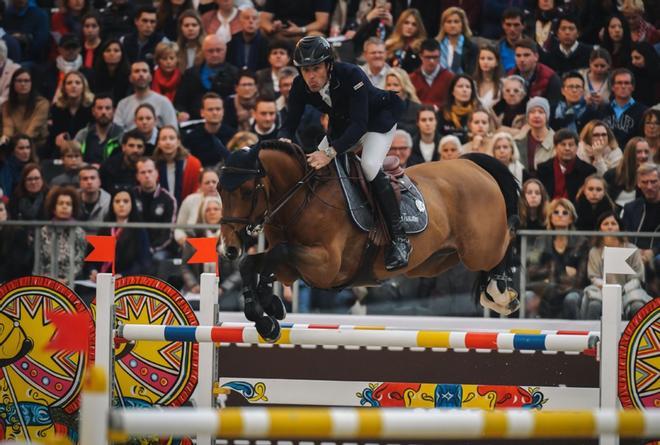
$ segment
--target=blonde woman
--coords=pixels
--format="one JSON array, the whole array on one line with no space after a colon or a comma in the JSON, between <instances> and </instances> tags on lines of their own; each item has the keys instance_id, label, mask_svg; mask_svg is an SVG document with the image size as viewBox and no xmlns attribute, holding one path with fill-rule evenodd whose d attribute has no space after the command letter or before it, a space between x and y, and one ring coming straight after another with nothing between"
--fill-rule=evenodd
<instances>
[{"instance_id":1,"label":"blonde woman","mask_svg":"<svg viewBox=\"0 0 660 445\"><path fill-rule=\"evenodd\" d=\"M50 112L50 118L51 122L50 129L51 144L49 148L51 149L55 146L61 149L67 140L73 139L78 132L89 124L92 120L91 107L94 96L90 89L87 81L84 75L77 71L71 71L64 76L56 92ZM59 153L51 153L52 157L59 157Z\"/></svg>"},{"instance_id":2,"label":"blonde woman","mask_svg":"<svg viewBox=\"0 0 660 445\"><path fill-rule=\"evenodd\" d=\"M440 30L436 38L440 44L440 66L451 71L456 74L467 73L473 74L475 68L475 64L478 54L478 48L471 40L472 34L466 14L462 8L456 7L449 7L442 13L440 21Z\"/></svg>"},{"instance_id":3,"label":"blonde woman","mask_svg":"<svg viewBox=\"0 0 660 445\"><path fill-rule=\"evenodd\" d=\"M418 110L422 107L414 87L411 82L407 72L400 68L395 68L391 69L386 76L385 83L385 90L396 92L399 97L404 101L404 110L398 121L398 127L403 129L412 134L415 130L416 122Z\"/></svg>"},{"instance_id":4,"label":"blonde woman","mask_svg":"<svg viewBox=\"0 0 660 445\"><path fill-rule=\"evenodd\" d=\"M421 63L419 56L421 42L426 39L427 35L420 12L417 9L411 8L403 11L399 17L392 35L385 41L388 63L394 67L399 67L409 73L417 69Z\"/></svg>"},{"instance_id":5,"label":"blonde woman","mask_svg":"<svg viewBox=\"0 0 660 445\"><path fill-rule=\"evenodd\" d=\"M577 156L582 160L589 163L595 167L599 175L604 175L606 171L617 166L624 156L612 131L603 121L597 120L593 120L585 125L580 134L580 142L578 146Z\"/></svg>"},{"instance_id":6,"label":"blonde woman","mask_svg":"<svg viewBox=\"0 0 660 445\"><path fill-rule=\"evenodd\" d=\"M528 175L523 165L520 161L520 155L517 146L510 133L505 132L497 132L492 138L491 142L490 153L507 167L520 183L522 183L527 179Z\"/></svg>"}]
</instances>

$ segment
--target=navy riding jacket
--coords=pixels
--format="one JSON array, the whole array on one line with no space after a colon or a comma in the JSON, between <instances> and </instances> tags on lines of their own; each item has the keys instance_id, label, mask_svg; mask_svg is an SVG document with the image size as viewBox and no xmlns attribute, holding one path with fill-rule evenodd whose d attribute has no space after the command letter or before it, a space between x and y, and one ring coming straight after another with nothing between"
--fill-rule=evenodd
<instances>
[{"instance_id":1,"label":"navy riding jacket","mask_svg":"<svg viewBox=\"0 0 660 445\"><path fill-rule=\"evenodd\" d=\"M319 93L312 93L307 87L301 74L295 79L290 93L287 117L277 136L292 139L298 126L306 104L310 104L320 111L329 115L329 133L328 138L331 146L339 153L344 153L353 147L366 132L386 133L396 124L403 110L403 101L393 92L384 91L373 86L363 70L355 65L339 62L334 64L330 77L330 95L332 107L328 106Z\"/></svg>"}]
</instances>

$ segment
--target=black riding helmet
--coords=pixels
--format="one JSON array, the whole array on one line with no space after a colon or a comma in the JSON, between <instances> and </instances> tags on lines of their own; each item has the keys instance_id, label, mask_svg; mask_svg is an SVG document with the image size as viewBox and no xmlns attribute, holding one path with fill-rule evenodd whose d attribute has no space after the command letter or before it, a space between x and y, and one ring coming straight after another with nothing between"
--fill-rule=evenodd
<instances>
[{"instance_id":1,"label":"black riding helmet","mask_svg":"<svg viewBox=\"0 0 660 445\"><path fill-rule=\"evenodd\" d=\"M321 36L306 36L299 40L295 48L293 60L296 67L312 66L324 62L331 64L333 60L333 54L331 46L327 40Z\"/></svg>"}]
</instances>

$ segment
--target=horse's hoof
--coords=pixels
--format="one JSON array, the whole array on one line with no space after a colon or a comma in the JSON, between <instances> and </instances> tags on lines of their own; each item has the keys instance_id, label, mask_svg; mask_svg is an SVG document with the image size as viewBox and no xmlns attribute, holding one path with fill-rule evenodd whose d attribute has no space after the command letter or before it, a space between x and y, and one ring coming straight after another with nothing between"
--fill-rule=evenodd
<instances>
[{"instance_id":1,"label":"horse's hoof","mask_svg":"<svg viewBox=\"0 0 660 445\"><path fill-rule=\"evenodd\" d=\"M506 306L511 301L517 297L517 293L516 291L506 287L506 283L502 280L491 279L488 284L485 291L487 296L491 298L493 302L500 306Z\"/></svg>"},{"instance_id":2,"label":"horse's hoof","mask_svg":"<svg viewBox=\"0 0 660 445\"><path fill-rule=\"evenodd\" d=\"M255 322L255 326L260 336L269 343L273 343L278 341L281 335L281 329L279 324L275 318L271 316L266 316L261 318Z\"/></svg>"},{"instance_id":3,"label":"horse's hoof","mask_svg":"<svg viewBox=\"0 0 660 445\"><path fill-rule=\"evenodd\" d=\"M272 316L278 320L283 320L286 316L286 308L281 298L276 295L272 295L271 301L268 305L264 305L264 310L266 314Z\"/></svg>"},{"instance_id":4,"label":"horse's hoof","mask_svg":"<svg viewBox=\"0 0 660 445\"><path fill-rule=\"evenodd\" d=\"M250 321L254 322L258 322L263 316L264 310L260 303L253 298L250 293L249 297L246 292L244 299L245 300L244 307L244 314L246 318Z\"/></svg>"},{"instance_id":5,"label":"horse's hoof","mask_svg":"<svg viewBox=\"0 0 660 445\"><path fill-rule=\"evenodd\" d=\"M500 305L493 301L482 291L480 299L480 304L484 307L494 311L499 314L507 316L519 309L520 303L518 299L510 301L505 305Z\"/></svg>"}]
</instances>

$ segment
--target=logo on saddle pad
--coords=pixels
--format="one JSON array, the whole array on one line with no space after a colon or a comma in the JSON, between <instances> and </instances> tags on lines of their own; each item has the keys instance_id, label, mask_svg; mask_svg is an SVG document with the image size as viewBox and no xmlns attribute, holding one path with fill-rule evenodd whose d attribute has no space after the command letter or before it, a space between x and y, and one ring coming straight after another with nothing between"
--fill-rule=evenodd
<instances>
[{"instance_id":1,"label":"logo on saddle pad","mask_svg":"<svg viewBox=\"0 0 660 445\"><path fill-rule=\"evenodd\" d=\"M415 205L420 212L425 212L425 205L423 201L418 199L415 199Z\"/></svg>"}]
</instances>

